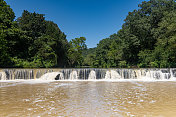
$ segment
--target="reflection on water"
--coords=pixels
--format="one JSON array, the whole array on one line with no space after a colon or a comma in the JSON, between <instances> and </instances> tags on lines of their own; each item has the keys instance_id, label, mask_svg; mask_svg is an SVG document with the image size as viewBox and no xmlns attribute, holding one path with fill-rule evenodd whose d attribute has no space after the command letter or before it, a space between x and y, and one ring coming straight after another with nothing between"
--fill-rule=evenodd
<instances>
[{"instance_id":1,"label":"reflection on water","mask_svg":"<svg viewBox=\"0 0 176 117\"><path fill-rule=\"evenodd\" d=\"M54 116L65 117L71 116L76 117L130 117L136 116L139 117L147 116L146 117L154 116L161 117L174 117L176 114L176 82L140 82L136 81L128 82L91 82L87 81L81 82L58 82L39 83L9 82L0 82L0 117L8 116L25 117L27 116L42 117Z\"/></svg>"}]
</instances>

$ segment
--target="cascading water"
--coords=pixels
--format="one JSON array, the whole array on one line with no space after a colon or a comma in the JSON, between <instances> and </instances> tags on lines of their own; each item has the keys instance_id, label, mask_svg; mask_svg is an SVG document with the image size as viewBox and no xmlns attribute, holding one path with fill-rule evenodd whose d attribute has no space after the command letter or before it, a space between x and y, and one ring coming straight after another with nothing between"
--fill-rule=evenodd
<instances>
[{"instance_id":1,"label":"cascading water","mask_svg":"<svg viewBox=\"0 0 176 117\"><path fill-rule=\"evenodd\" d=\"M110 71L107 71L105 77L105 79L110 79L111 78L111 74Z\"/></svg>"},{"instance_id":2,"label":"cascading water","mask_svg":"<svg viewBox=\"0 0 176 117\"><path fill-rule=\"evenodd\" d=\"M106 72L105 79L121 79L121 77L118 72L117 74L117 71L113 70L109 70Z\"/></svg>"},{"instance_id":3,"label":"cascading water","mask_svg":"<svg viewBox=\"0 0 176 117\"><path fill-rule=\"evenodd\" d=\"M96 80L96 72L92 70L89 75L88 79L91 80Z\"/></svg>"},{"instance_id":4,"label":"cascading water","mask_svg":"<svg viewBox=\"0 0 176 117\"><path fill-rule=\"evenodd\" d=\"M128 79L148 80L176 80L176 68L160 69L97 69L93 68L87 69L89 68L85 69L1 69L0 72L0 80L8 80L25 79L23 80L30 79L50 80L109 80Z\"/></svg>"},{"instance_id":5,"label":"cascading water","mask_svg":"<svg viewBox=\"0 0 176 117\"><path fill-rule=\"evenodd\" d=\"M78 78L77 72L76 71L72 71L70 75L70 80L77 80Z\"/></svg>"},{"instance_id":6,"label":"cascading water","mask_svg":"<svg viewBox=\"0 0 176 117\"><path fill-rule=\"evenodd\" d=\"M59 72L49 72L51 73L47 73L40 77L41 80L63 80L64 78L63 73Z\"/></svg>"},{"instance_id":7,"label":"cascading water","mask_svg":"<svg viewBox=\"0 0 176 117\"><path fill-rule=\"evenodd\" d=\"M111 70L111 79L121 79L121 75L120 77L119 73L116 73L118 72L114 70Z\"/></svg>"},{"instance_id":8,"label":"cascading water","mask_svg":"<svg viewBox=\"0 0 176 117\"><path fill-rule=\"evenodd\" d=\"M0 80L6 80L6 76L5 72L0 72Z\"/></svg>"}]
</instances>

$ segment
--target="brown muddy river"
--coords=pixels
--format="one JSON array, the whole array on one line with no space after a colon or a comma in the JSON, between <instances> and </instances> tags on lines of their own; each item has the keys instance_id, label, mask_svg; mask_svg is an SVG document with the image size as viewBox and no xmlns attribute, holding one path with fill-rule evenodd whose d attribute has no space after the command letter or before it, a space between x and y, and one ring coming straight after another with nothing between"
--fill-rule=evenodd
<instances>
[{"instance_id":1,"label":"brown muddy river","mask_svg":"<svg viewBox=\"0 0 176 117\"><path fill-rule=\"evenodd\" d=\"M176 117L176 82L168 81L149 82L129 81L110 82L102 81L95 82L91 81L87 81L71 82L64 81L44 82L40 83L37 81L11 81L7 82L0 82L0 117Z\"/></svg>"}]
</instances>

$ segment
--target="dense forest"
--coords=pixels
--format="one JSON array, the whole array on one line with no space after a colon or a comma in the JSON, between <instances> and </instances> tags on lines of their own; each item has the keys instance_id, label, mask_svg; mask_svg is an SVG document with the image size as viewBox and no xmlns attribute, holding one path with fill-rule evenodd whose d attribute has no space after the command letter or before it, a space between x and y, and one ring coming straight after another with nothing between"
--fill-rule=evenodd
<instances>
[{"instance_id":1,"label":"dense forest","mask_svg":"<svg viewBox=\"0 0 176 117\"><path fill-rule=\"evenodd\" d=\"M176 0L155 0L145 1L140 4L138 9L131 12L129 12L121 29L115 34L111 35L107 38L100 41L96 48L91 48L87 49L87 47L85 43L86 39L85 37L81 37L73 39L69 42L67 41L66 36L53 21L49 21L45 20L44 14L32 13L26 10L24 10L20 18L15 18L15 15L13 11L10 7L4 0L0 0L0 67L17 67L30 68L41 67L39 68L58 67L62 68L69 67L82 67L107 68L118 68L116 67L124 68L143 67L141 68L150 67L155 67L159 68L168 67L176 67Z\"/></svg>"},{"instance_id":2,"label":"dense forest","mask_svg":"<svg viewBox=\"0 0 176 117\"><path fill-rule=\"evenodd\" d=\"M176 0L151 0L147 2L145 1L141 3L143 4L139 4L139 9L128 13L128 15L126 18L121 30L120 30L115 34L112 35L108 38L101 40L94 51L96 53L89 53L85 59L87 64L93 67L107 68L120 67L143 67L141 68L149 67L155 67L159 68L170 67L176 67Z\"/></svg>"},{"instance_id":3,"label":"dense forest","mask_svg":"<svg viewBox=\"0 0 176 117\"><path fill-rule=\"evenodd\" d=\"M31 13L26 10L23 11L22 16L15 20L15 15L12 9L7 4L4 0L0 0L0 67L22 67L26 68L41 67L45 68L46 67L77 67L82 66L83 60L82 51L87 48L85 44L86 38L82 37L73 39L69 42L67 41L66 36L59 28L54 22L45 20L44 14Z\"/></svg>"}]
</instances>

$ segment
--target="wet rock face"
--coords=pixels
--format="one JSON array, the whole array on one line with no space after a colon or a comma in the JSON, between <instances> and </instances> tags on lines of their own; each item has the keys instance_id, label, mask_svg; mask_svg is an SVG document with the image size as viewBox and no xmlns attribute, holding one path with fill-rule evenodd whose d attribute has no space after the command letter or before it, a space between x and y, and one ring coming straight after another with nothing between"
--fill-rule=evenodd
<instances>
[{"instance_id":1,"label":"wet rock face","mask_svg":"<svg viewBox=\"0 0 176 117\"><path fill-rule=\"evenodd\" d=\"M60 74L58 74L55 79L56 80L60 80Z\"/></svg>"}]
</instances>

